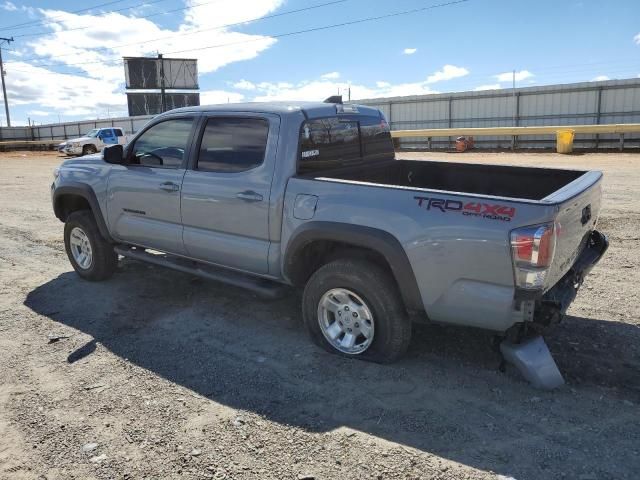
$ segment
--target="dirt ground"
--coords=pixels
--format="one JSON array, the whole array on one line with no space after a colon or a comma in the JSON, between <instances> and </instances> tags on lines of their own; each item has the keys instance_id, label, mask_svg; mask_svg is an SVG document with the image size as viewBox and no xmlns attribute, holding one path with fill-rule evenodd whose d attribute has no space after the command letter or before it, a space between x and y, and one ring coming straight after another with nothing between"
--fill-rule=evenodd
<instances>
[{"instance_id":1,"label":"dirt ground","mask_svg":"<svg viewBox=\"0 0 640 480\"><path fill-rule=\"evenodd\" d=\"M312 346L303 330L297 296L274 302L261 301L241 290L131 261L122 261L118 273L106 283L88 283L75 276L63 250L62 224L52 214L49 189L53 167L63 161L55 153L0 153L0 479L431 479L637 479L640 465L640 154L585 154L581 155L474 153L460 154L401 153L402 157L566 167L604 170L605 201L598 228L610 236L611 248L584 285L566 320L546 338L568 384L555 392L535 391L510 369L500 374L490 335L478 330L432 326L417 327L408 357L388 367L337 358Z\"/></svg>"}]
</instances>

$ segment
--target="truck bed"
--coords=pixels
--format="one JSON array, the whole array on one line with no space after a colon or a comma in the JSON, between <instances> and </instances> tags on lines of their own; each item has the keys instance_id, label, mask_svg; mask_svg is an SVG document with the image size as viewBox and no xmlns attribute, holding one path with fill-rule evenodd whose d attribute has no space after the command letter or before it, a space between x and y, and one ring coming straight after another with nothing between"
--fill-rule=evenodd
<instances>
[{"instance_id":1,"label":"truck bed","mask_svg":"<svg viewBox=\"0 0 640 480\"><path fill-rule=\"evenodd\" d=\"M515 289L510 234L513 230L533 225L553 223L558 230L553 260L545 277L543 291L548 291L568 272L588 242L600 210L602 172L506 166L387 159L381 162L369 162L342 168L320 169L291 178L287 186L287 230L292 231L303 222L361 225L393 234L404 248L421 291L421 300L430 319L438 322L481 327L503 332L515 322L513 308ZM315 210L305 208L307 198L315 199Z\"/></svg>"},{"instance_id":2,"label":"truck bed","mask_svg":"<svg viewBox=\"0 0 640 480\"><path fill-rule=\"evenodd\" d=\"M321 173L315 172L314 176L335 179L438 190L479 195L486 195L533 200L542 200L582 176L586 172L569 170L512 166L457 163L435 161L389 160L373 164L369 163L366 167L356 166L345 169L329 171Z\"/></svg>"}]
</instances>

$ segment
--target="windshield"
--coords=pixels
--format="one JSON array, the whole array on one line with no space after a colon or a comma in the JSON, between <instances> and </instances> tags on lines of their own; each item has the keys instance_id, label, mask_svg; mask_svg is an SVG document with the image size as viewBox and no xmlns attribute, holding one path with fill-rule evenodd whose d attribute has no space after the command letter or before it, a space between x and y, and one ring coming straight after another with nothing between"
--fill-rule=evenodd
<instances>
[{"instance_id":1,"label":"windshield","mask_svg":"<svg viewBox=\"0 0 640 480\"><path fill-rule=\"evenodd\" d=\"M100 129L93 129L84 136L92 138L97 137L99 130Z\"/></svg>"}]
</instances>

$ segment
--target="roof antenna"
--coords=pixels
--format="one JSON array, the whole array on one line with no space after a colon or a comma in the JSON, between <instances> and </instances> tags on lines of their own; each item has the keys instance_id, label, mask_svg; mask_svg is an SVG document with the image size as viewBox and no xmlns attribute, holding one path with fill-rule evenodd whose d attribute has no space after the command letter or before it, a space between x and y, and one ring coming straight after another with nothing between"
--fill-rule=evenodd
<instances>
[{"instance_id":1,"label":"roof antenna","mask_svg":"<svg viewBox=\"0 0 640 480\"><path fill-rule=\"evenodd\" d=\"M323 103L330 103L337 104L341 104L343 103L342 96L340 95L334 95L336 96L331 96L326 99L325 99Z\"/></svg>"}]
</instances>

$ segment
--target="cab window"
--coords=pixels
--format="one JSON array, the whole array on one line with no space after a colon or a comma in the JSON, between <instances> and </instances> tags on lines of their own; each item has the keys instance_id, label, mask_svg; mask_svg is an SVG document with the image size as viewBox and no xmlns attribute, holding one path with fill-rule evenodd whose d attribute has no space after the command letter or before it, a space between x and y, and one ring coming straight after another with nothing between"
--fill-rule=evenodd
<instances>
[{"instance_id":1,"label":"cab window","mask_svg":"<svg viewBox=\"0 0 640 480\"><path fill-rule=\"evenodd\" d=\"M178 168L182 166L190 137L193 121L190 117L167 120L152 126L137 138L132 148L130 164L167 168Z\"/></svg>"},{"instance_id":2,"label":"cab window","mask_svg":"<svg viewBox=\"0 0 640 480\"><path fill-rule=\"evenodd\" d=\"M231 173L250 170L259 166L263 163L266 150L269 127L268 120L259 118L220 117L208 119L202 139L196 168L200 171Z\"/></svg>"},{"instance_id":3,"label":"cab window","mask_svg":"<svg viewBox=\"0 0 640 480\"><path fill-rule=\"evenodd\" d=\"M305 173L318 170L323 170L356 164L361 161L360 129L358 121L333 117L310 120L303 123L300 135L300 150L298 162L298 173Z\"/></svg>"}]
</instances>

